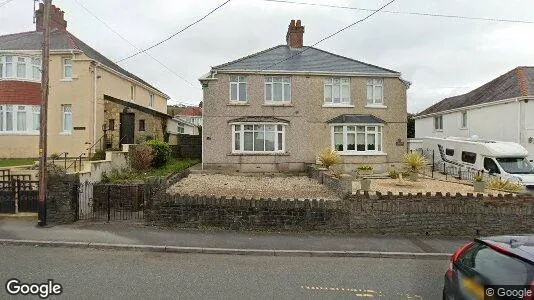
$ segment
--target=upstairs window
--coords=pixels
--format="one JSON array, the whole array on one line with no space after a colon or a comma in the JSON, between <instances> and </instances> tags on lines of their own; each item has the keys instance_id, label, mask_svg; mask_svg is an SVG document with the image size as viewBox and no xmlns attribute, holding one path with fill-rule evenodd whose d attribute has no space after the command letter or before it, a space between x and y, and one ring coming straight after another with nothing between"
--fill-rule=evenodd
<instances>
[{"instance_id":1,"label":"upstairs window","mask_svg":"<svg viewBox=\"0 0 534 300\"><path fill-rule=\"evenodd\" d=\"M438 117L434 117L434 127L435 131L442 131L443 129L443 116L436 116Z\"/></svg>"},{"instance_id":2,"label":"upstairs window","mask_svg":"<svg viewBox=\"0 0 534 300\"><path fill-rule=\"evenodd\" d=\"M265 79L265 100L268 102L291 102L291 78L288 76L266 76Z\"/></svg>"},{"instance_id":3,"label":"upstairs window","mask_svg":"<svg viewBox=\"0 0 534 300\"><path fill-rule=\"evenodd\" d=\"M465 111L461 113L461 128L467 128L468 125L467 112Z\"/></svg>"},{"instance_id":4,"label":"upstairs window","mask_svg":"<svg viewBox=\"0 0 534 300\"><path fill-rule=\"evenodd\" d=\"M11 56L6 56L5 59L5 77L9 78L12 77L13 77L13 57Z\"/></svg>"},{"instance_id":5,"label":"upstairs window","mask_svg":"<svg viewBox=\"0 0 534 300\"><path fill-rule=\"evenodd\" d=\"M30 80L34 80L39 81L41 78L40 70L41 66L41 59L37 57L25 56L20 56L7 55L3 56L0 56L0 78L8 78Z\"/></svg>"},{"instance_id":6,"label":"upstairs window","mask_svg":"<svg viewBox=\"0 0 534 300\"><path fill-rule=\"evenodd\" d=\"M131 85L130 90L130 99L131 101L135 101L135 86L133 85Z\"/></svg>"},{"instance_id":7,"label":"upstairs window","mask_svg":"<svg viewBox=\"0 0 534 300\"><path fill-rule=\"evenodd\" d=\"M185 128L182 124L178 124L177 128L177 132L181 134L184 134L185 132Z\"/></svg>"},{"instance_id":8,"label":"upstairs window","mask_svg":"<svg viewBox=\"0 0 534 300\"><path fill-rule=\"evenodd\" d=\"M139 120L139 126L138 130L141 131L145 131L146 127L145 129L145 121L146 120L143 119Z\"/></svg>"},{"instance_id":9,"label":"upstairs window","mask_svg":"<svg viewBox=\"0 0 534 300\"><path fill-rule=\"evenodd\" d=\"M247 77L245 76L230 76L230 101L239 102L246 102L247 100Z\"/></svg>"},{"instance_id":10,"label":"upstairs window","mask_svg":"<svg viewBox=\"0 0 534 300\"><path fill-rule=\"evenodd\" d=\"M350 78L329 78L325 80L324 87L324 104L329 105L349 105L351 101L350 100Z\"/></svg>"},{"instance_id":11,"label":"upstairs window","mask_svg":"<svg viewBox=\"0 0 534 300\"><path fill-rule=\"evenodd\" d=\"M383 105L383 79L369 79L367 82L367 105Z\"/></svg>"},{"instance_id":12,"label":"upstairs window","mask_svg":"<svg viewBox=\"0 0 534 300\"><path fill-rule=\"evenodd\" d=\"M39 58L32 58L32 75L33 79L38 80L42 79L41 78L41 59Z\"/></svg>"},{"instance_id":13,"label":"upstairs window","mask_svg":"<svg viewBox=\"0 0 534 300\"><path fill-rule=\"evenodd\" d=\"M23 57L18 57L17 60L17 77L20 78L26 78L26 59Z\"/></svg>"},{"instance_id":14,"label":"upstairs window","mask_svg":"<svg viewBox=\"0 0 534 300\"><path fill-rule=\"evenodd\" d=\"M72 59L63 59L63 77L66 79L71 79L73 75L72 64Z\"/></svg>"},{"instance_id":15,"label":"upstairs window","mask_svg":"<svg viewBox=\"0 0 534 300\"><path fill-rule=\"evenodd\" d=\"M149 107L154 107L154 94L150 94L149 97Z\"/></svg>"}]
</instances>

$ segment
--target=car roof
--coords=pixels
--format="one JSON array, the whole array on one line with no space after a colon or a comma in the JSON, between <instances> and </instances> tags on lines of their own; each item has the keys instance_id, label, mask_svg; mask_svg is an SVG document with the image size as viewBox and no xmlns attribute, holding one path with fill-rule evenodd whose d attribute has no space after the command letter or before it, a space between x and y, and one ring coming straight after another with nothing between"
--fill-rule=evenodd
<instances>
[{"instance_id":1,"label":"car roof","mask_svg":"<svg viewBox=\"0 0 534 300\"><path fill-rule=\"evenodd\" d=\"M474 240L490 245L496 246L509 252L513 255L528 261L532 264L534 264L534 234L528 235L510 235L496 236L480 238Z\"/></svg>"}]
</instances>

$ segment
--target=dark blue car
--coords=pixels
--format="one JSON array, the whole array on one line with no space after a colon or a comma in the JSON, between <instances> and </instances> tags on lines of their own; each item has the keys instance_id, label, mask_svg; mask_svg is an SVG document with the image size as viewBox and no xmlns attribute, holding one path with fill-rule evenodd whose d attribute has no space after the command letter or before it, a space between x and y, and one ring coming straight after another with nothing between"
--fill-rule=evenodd
<instances>
[{"instance_id":1,"label":"dark blue car","mask_svg":"<svg viewBox=\"0 0 534 300\"><path fill-rule=\"evenodd\" d=\"M511 299L534 300L534 235L521 235L519 236L502 236L479 238L459 248L451 257L445 279L443 294L443 299L467 300L476 299Z\"/></svg>"}]
</instances>

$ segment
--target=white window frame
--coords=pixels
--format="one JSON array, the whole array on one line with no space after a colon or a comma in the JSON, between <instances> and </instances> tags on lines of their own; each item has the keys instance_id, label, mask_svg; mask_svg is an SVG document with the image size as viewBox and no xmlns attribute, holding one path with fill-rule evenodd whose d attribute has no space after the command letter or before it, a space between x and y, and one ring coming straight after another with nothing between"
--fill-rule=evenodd
<instances>
[{"instance_id":1,"label":"white window frame","mask_svg":"<svg viewBox=\"0 0 534 300\"><path fill-rule=\"evenodd\" d=\"M25 81L40 82L41 78L40 71L38 77L33 76L35 66L40 69L41 66L40 61L40 57L36 56L26 55L15 55L11 54L5 55L0 55L0 80L18 80ZM24 65L24 76L19 76L18 70L20 65ZM10 67L11 76L7 76L8 64ZM10 62L7 62L7 57L11 58ZM18 60L23 60L23 62Z\"/></svg>"},{"instance_id":2,"label":"white window frame","mask_svg":"<svg viewBox=\"0 0 534 300\"><path fill-rule=\"evenodd\" d=\"M436 116L433 118L434 126L434 131L443 131L443 115L439 115L441 116Z\"/></svg>"},{"instance_id":3,"label":"white window frame","mask_svg":"<svg viewBox=\"0 0 534 300\"><path fill-rule=\"evenodd\" d=\"M366 106L369 107L384 107L384 80L381 78L373 78L367 80L366 89L367 98L366 102ZM381 88L381 95L380 97L376 97L375 93L377 88ZM371 91L370 93L369 89L370 87Z\"/></svg>"},{"instance_id":4,"label":"white window frame","mask_svg":"<svg viewBox=\"0 0 534 300\"><path fill-rule=\"evenodd\" d=\"M133 102L135 102L136 91L136 87L135 85L131 85L130 88L130 100Z\"/></svg>"},{"instance_id":5,"label":"white window frame","mask_svg":"<svg viewBox=\"0 0 534 300\"><path fill-rule=\"evenodd\" d=\"M287 124L283 123L257 122L259 123L245 122L239 122L235 123L231 123L231 133L232 131L231 145L232 153L239 154L268 154L285 153L286 145L285 146L286 137L285 130ZM256 151L244 150L244 140L245 132L250 132L250 130L245 130L245 126L249 126L247 125L258 126L275 126L274 135L275 133L274 151ZM240 137L239 139L240 143L239 149L235 149L236 139L236 133L239 133ZM282 136L282 144L280 148L279 140L279 134L283 135ZM236 126L240 126L240 130L236 131ZM264 137L264 150L265 148L265 135ZM256 133L256 128L251 131ZM265 127L264 128L264 135L265 133Z\"/></svg>"},{"instance_id":6,"label":"white window frame","mask_svg":"<svg viewBox=\"0 0 534 300\"><path fill-rule=\"evenodd\" d=\"M324 80L323 91L323 106L344 107L354 107L353 102L351 98L351 89L350 85L351 81L350 77L330 77ZM337 97L333 96L336 89L339 93L339 102L336 102ZM343 92L344 88L347 88L348 97L343 97ZM329 97L327 97L327 86L330 90Z\"/></svg>"},{"instance_id":7,"label":"white window frame","mask_svg":"<svg viewBox=\"0 0 534 300\"><path fill-rule=\"evenodd\" d=\"M151 93L149 95L149 107L154 107L154 95L155 94Z\"/></svg>"},{"instance_id":8,"label":"white window frame","mask_svg":"<svg viewBox=\"0 0 534 300\"><path fill-rule=\"evenodd\" d=\"M72 108L72 104L63 104L61 105L62 115L62 133L67 134L71 134L73 129L73 123ZM66 116L69 115L70 115L71 125L70 123L70 128L67 128L66 123ZM65 108L70 107L70 111L65 110L67 109Z\"/></svg>"},{"instance_id":9,"label":"white window frame","mask_svg":"<svg viewBox=\"0 0 534 300\"><path fill-rule=\"evenodd\" d=\"M264 88L264 95L265 103L270 104L286 104L291 103L291 93L292 95L291 86L291 76L265 76L264 81L265 81ZM274 99L274 87L275 83L281 85L282 91L282 99ZM289 93L288 97L286 97L286 86L289 87ZM272 99L267 98L268 90L270 93Z\"/></svg>"},{"instance_id":10,"label":"white window frame","mask_svg":"<svg viewBox=\"0 0 534 300\"><path fill-rule=\"evenodd\" d=\"M35 57L31 59L32 77L34 80L39 81L41 80L41 58L39 57ZM37 73L37 77L36 75Z\"/></svg>"},{"instance_id":11,"label":"white window frame","mask_svg":"<svg viewBox=\"0 0 534 300\"><path fill-rule=\"evenodd\" d=\"M239 75L231 75L230 77L229 90L229 98L231 103L247 103L248 101L248 80L247 76ZM245 99L240 99L240 87L244 82L245 88ZM232 87L235 86L236 88L236 99L232 99Z\"/></svg>"},{"instance_id":12,"label":"white window frame","mask_svg":"<svg viewBox=\"0 0 534 300\"><path fill-rule=\"evenodd\" d=\"M183 124L179 123L178 122L177 128L177 132L180 134L185 134L185 126Z\"/></svg>"},{"instance_id":13,"label":"white window frame","mask_svg":"<svg viewBox=\"0 0 534 300\"><path fill-rule=\"evenodd\" d=\"M340 124L331 124L331 145L332 149L341 155L388 155L385 153L383 139L384 141L384 126L379 124L369 124L353 123L347 124L344 123ZM335 148L335 127L343 127L342 133L343 137L343 150L341 151ZM358 133L363 133L365 137L365 151L358 151L357 143L358 139ZM368 150L368 135L375 134L375 150ZM348 150L348 134L354 134L354 150ZM363 132L357 130L358 127L365 127ZM349 131L347 127L354 127L354 131ZM374 131L370 131L368 127L374 127ZM380 147L380 150L377 149Z\"/></svg>"},{"instance_id":14,"label":"white window frame","mask_svg":"<svg viewBox=\"0 0 534 300\"><path fill-rule=\"evenodd\" d=\"M0 106L0 122L2 122L0 125L0 135L39 135L39 130L34 130L35 126L35 122L34 114L40 115L40 106L31 105L5 104ZM19 112L25 112L25 130L19 130L18 126ZM10 108L11 120L11 125L10 123L11 130L7 131L7 117L8 107ZM37 120L40 126L39 118ZM39 112L35 112L36 109Z\"/></svg>"},{"instance_id":15,"label":"white window frame","mask_svg":"<svg viewBox=\"0 0 534 300\"><path fill-rule=\"evenodd\" d=\"M462 111L460 114L460 129L467 129L468 127L468 112L466 111ZM465 115L465 118L464 117ZM465 120L465 123L464 121Z\"/></svg>"},{"instance_id":16,"label":"white window frame","mask_svg":"<svg viewBox=\"0 0 534 300\"><path fill-rule=\"evenodd\" d=\"M63 75L63 79L68 80L72 80L73 76L73 65L72 58L63 58L62 61L62 67ZM67 68L70 67L70 76L67 76ZM71 63L68 63L69 62Z\"/></svg>"}]
</instances>

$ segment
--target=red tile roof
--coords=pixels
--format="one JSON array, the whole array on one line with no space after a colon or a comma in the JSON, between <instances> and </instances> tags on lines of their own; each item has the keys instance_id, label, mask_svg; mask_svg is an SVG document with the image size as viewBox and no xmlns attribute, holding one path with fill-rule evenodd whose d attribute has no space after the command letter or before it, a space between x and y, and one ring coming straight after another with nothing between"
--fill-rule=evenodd
<instances>
[{"instance_id":1,"label":"red tile roof","mask_svg":"<svg viewBox=\"0 0 534 300\"><path fill-rule=\"evenodd\" d=\"M189 116L202 116L202 109L203 108L190 106L186 108L182 114L182 115Z\"/></svg>"}]
</instances>

